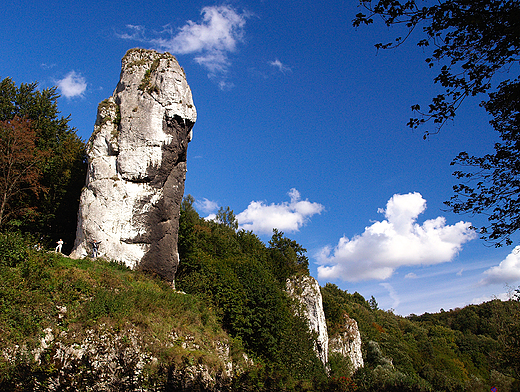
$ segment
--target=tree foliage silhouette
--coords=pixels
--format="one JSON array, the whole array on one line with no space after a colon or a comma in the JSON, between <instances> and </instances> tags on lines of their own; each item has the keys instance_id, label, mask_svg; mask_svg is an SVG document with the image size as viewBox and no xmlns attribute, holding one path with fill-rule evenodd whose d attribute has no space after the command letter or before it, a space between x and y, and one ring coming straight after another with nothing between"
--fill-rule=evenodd
<instances>
[{"instance_id":1,"label":"tree foliage silhouette","mask_svg":"<svg viewBox=\"0 0 520 392\"><path fill-rule=\"evenodd\" d=\"M502 141L494 145L494 152L480 158L463 151L453 160L452 165L459 165L465 169L455 171L453 175L463 183L454 186L454 197L445 203L456 213L488 213L488 225L479 228L480 236L498 246L513 244L512 236L520 227L520 178L520 139L518 131L520 120L520 79L518 75L520 62L520 2L516 0L443 0L431 3L415 1L377 0L360 0L360 5L365 11L357 14L353 22L355 27L365 24L372 24L377 15L388 26L405 25L405 34L388 43L376 43L378 49L394 48L401 45L421 26L423 35L416 44L425 51L431 48L431 55L425 59L429 67L440 66L440 70L433 82L444 87L444 93L434 96L426 111L417 103L411 107L416 116L410 119L408 126L415 129L428 121L434 121L436 134L447 121L454 118L457 110L466 98L487 94L480 104L492 117L490 124L500 135ZM425 139L430 135L427 129L424 133Z\"/></svg>"}]
</instances>

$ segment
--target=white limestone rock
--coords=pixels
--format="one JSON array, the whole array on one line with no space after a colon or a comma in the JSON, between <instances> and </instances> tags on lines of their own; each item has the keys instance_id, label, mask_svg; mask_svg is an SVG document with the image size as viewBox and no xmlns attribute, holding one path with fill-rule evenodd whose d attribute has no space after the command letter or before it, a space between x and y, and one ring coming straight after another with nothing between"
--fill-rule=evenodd
<instances>
[{"instance_id":1,"label":"white limestone rock","mask_svg":"<svg viewBox=\"0 0 520 392\"><path fill-rule=\"evenodd\" d=\"M333 353L338 353L344 357L350 359L354 371L364 366L361 345L362 347L362 342L357 323L356 321L345 314L344 317L344 322L342 330L330 337L328 347L329 351L329 355Z\"/></svg>"},{"instance_id":2,"label":"white limestone rock","mask_svg":"<svg viewBox=\"0 0 520 392\"><path fill-rule=\"evenodd\" d=\"M130 267L153 271L169 281L173 282L178 262L177 244L180 204L183 196L186 165L187 147L196 118L196 112L184 72L174 57L168 53L162 54L151 50L131 49L123 56L120 80L112 96L99 105L94 131L88 142L88 172L85 187L81 195L75 244L71 257L80 258L91 254L90 240L101 241L99 255L124 263Z\"/></svg>"},{"instance_id":3,"label":"white limestone rock","mask_svg":"<svg viewBox=\"0 0 520 392\"><path fill-rule=\"evenodd\" d=\"M286 283L286 289L290 296L298 300L302 307L303 316L307 321L310 330L317 333L317 339L314 348L319 359L326 365L328 361L328 352L329 342L326 321L324 312L320 287L316 279L311 276L300 276L289 278Z\"/></svg>"}]
</instances>

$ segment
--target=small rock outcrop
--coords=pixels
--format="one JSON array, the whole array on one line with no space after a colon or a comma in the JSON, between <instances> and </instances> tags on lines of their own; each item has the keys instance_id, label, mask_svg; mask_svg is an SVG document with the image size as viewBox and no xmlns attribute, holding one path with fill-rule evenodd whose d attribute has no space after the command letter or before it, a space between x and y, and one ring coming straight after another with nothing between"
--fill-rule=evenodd
<instances>
[{"instance_id":1,"label":"small rock outcrop","mask_svg":"<svg viewBox=\"0 0 520 392\"><path fill-rule=\"evenodd\" d=\"M172 54L140 49L131 49L123 56L120 80L112 96L99 104L94 131L88 142L88 169L86 185L81 195L75 244L71 257L80 258L92 254L92 241L101 241L98 255L124 263L130 267L152 271L169 281L173 282L178 263L177 245L180 204L183 197L188 143L191 139L192 128L196 120L196 111L184 72Z\"/></svg>"},{"instance_id":2,"label":"small rock outcrop","mask_svg":"<svg viewBox=\"0 0 520 392\"><path fill-rule=\"evenodd\" d=\"M315 351L320 360L326 365L328 361L328 352L329 342L326 321L324 312L320 287L316 279L311 276L300 276L289 278L286 283L286 289L290 296L298 300L301 305L303 314L302 315L307 321L310 330L317 333L317 339L315 343Z\"/></svg>"},{"instance_id":3,"label":"small rock outcrop","mask_svg":"<svg viewBox=\"0 0 520 392\"><path fill-rule=\"evenodd\" d=\"M91 328L79 331L63 330L59 328L45 328L39 346L30 351L25 347L15 346L4 349L0 354L4 360L14 364L22 358L32 364L47 370L25 379L11 390L56 391L139 391L144 392L161 390L184 391L229 391L234 369L244 363L233 362L230 353L230 345L227 340L210 342L197 340L194 336L170 333L168 338L153 343L147 342L139 328L129 324L116 327L100 324ZM172 348L176 348L177 356L181 356L185 361L171 359L167 361L154 355L158 352L172 352ZM198 361L202 357L212 358L211 362Z\"/></svg>"},{"instance_id":4,"label":"small rock outcrop","mask_svg":"<svg viewBox=\"0 0 520 392\"><path fill-rule=\"evenodd\" d=\"M344 322L342 330L330 337L328 346L329 354L336 353L350 359L354 371L364 366L361 347L362 343L357 323L356 321L345 314L344 317Z\"/></svg>"},{"instance_id":5,"label":"small rock outcrop","mask_svg":"<svg viewBox=\"0 0 520 392\"><path fill-rule=\"evenodd\" d=\"M341 331L329 337L327 328L320 287L316 279L311 276L301 276L289 278L286 283L286 290L290 296L298 301L300 305L300 315L306 319L310 330L317 333L317 338L315 344L315 352L326 367L329 360L329 355L333 353L337 353L350 360L353 372L364 366L362 354L362 342L357 323L356 321L345 314L343 327Z\"/></svg>"}]
</instances>

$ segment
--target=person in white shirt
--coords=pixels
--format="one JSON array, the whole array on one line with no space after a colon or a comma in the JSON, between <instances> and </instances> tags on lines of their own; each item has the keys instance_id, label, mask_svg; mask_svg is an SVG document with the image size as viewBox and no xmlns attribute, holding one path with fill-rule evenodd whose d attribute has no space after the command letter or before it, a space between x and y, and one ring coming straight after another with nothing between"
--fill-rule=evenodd
<instances>
[{"instance_id":1,"label":"person in white shirt","mask_svg":"<svg viewBox=\"0 0 520 392\"><path fill-rule=\"evenodd\" d=\"M55 249L55 252L61 253L62 249L62 247L63 243L64 243L62 239L61 238L58 242L57 240L57 245Z\"/></svg>"}]
</instances>

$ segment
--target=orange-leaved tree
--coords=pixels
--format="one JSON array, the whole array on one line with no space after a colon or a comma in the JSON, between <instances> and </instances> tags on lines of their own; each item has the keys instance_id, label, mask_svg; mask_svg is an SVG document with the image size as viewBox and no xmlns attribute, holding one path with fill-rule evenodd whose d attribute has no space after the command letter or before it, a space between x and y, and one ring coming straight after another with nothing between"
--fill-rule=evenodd
<instances>
[{"instance_id":1,"label":"orange-leaved tree","mask_svg":"<svg viewBox=\"0 0 520 392\"><path fill-rule=\"evenodd\" d=\"M4 225L7 219L22 213L31 208L24 203L29 193L37 193L43 190L40 180L41 174L40 163L48 156L48 152L36 149L36 132L32 129L30 120L16 117L10 120L0 121L0 228Z\"/></svg>"},{"instance_id":2,"label":"orange-leaved tree","mask_svg":"<svg viewBox=\"0 0 520 392\"><path fill-rule=\"evenodd\" d=\"M22 152L27 155L27 166L22 177L17 178L16 188L3 188L6 195L6 209L2 217L0 230L15 229L27 233L32 233L45 243L53 244L58 237L65 241L64 252L69 250L74 241L80 193L85 181L86 167L86 151L85 144L69 124L70 116L65 117L61 116L58 107L58 95L56 86L39 90L37 82L17 86L9 77L0 81L0 121L7 136L26 132L24 137L17 141L19 147L25 142L30 144L3 154L3 159L8 161L9 153L21 158ZM3 183L12 185L12 177L6 177L11 172L5 172ZM22 119L31 121L24 126L14 124Z\"/></svg>"}]
</instances>

